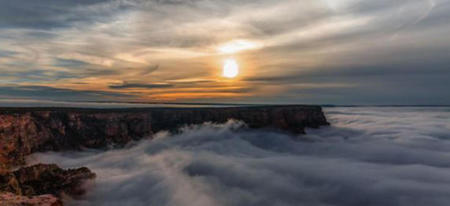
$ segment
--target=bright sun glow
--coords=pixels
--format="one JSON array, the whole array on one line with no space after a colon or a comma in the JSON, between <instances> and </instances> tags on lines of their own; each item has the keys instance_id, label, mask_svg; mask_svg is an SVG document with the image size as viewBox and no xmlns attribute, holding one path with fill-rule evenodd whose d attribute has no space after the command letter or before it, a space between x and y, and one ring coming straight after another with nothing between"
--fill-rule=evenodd
<instances>
[{"instance_id":1,"label":"bright sun glow","mask_svg":"<svg viewBox=\"0 0 450 206\"><path fill-rule=\"evenodd\" d=\"M226 60L225 61L223 67L223 76L228 78L232 78L236 77L239 73L239 66L235 59L228 59Z\"/></svg>"},{"instance_id":2,"label":"bright sun glow","mask_svg":"<svg viewBox=\"0 0 450 206\"><path fill-rule=\"evenodd\" d=\"M258 43L252 42L245 40L236 40L229 42L219 47L218 50L221 53L225 54L229 54L236 53L241 51L246 50L256 49L260 47L260 45Z\"/></svg>"}]
</instances>

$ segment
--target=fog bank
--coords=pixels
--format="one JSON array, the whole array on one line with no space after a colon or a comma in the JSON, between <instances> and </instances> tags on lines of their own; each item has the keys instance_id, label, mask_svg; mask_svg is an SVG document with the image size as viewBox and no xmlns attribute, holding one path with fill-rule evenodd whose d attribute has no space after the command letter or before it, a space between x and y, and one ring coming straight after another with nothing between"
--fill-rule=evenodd
<instances>
[{"instance_id":1,"label":"fog bank","mask_svg":"<svg viewBox=\"0 0 450 206\"><path fill-rule=\"evenodd\" d=\"M307 134L301 138L263 130L250 130L242 129L243 123L233 121L219 125L207 123L201 125L186 127L179 134L159 133L153 141L144 140L126 148L104 152L94 151L38 154L31 157L29 161L51 162L66 167L86 166L96 172L98 176L94 184L90 185L89 193L81 200L71 201L72 205L95 206L99 205L118 206L145 206L149 205L186 206L267 206L312 205L322 206L335 205L339 206L366 205L400 206L420 205L447 206L450 200L450 108L329 108L325 109L328 118L333 126L307 130Z\"/></svg>"}]
</instances>

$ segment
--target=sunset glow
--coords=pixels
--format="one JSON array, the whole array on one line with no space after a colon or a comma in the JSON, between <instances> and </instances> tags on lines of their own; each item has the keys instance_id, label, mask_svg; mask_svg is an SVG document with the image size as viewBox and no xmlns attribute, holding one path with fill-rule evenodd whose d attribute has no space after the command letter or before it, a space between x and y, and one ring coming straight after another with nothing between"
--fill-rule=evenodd
<instances>
[{"instance_id":1,"label":"sunset glow","mask_svg":"<svg viewBox=\"0 0 450 206\"><path fill-rule=\"evenodd\" d=\"M227 0L193 1L128 1L112 0L80 1L70 0L64 1L45 0L41 1L11 1L0 6L0 98L9 98L75 101L83 100L96 101L151 101L222 102L239 101L247 103L271 102L276 103L328 103L341 104L354 102L372 104L378 103L393 104L422 103L426 100L433 100L433 104L441 104L449 101L439 93L448 92L448 86L438 82L448 82L448 55L450 29L444 20L450 11L446 0L377 1L347 0L338 1L330 0L231 1ZM411 81L405 81L399 73L411 75ZM239 90L227 90L229 85L240 86ZM406 94L409 98L400 98L396 93ZM30 12L28 8L36 8L37 12ZM379 101L373 96L387 98ZM197 95L186 95L194 90ZM392 91L388 96L383 91ZM422 75L425 70L430 74Z\"/></svg>"},{"instance_id":2,"label":"sunset glow","mask_svg":"<svg viewBox=\"0 0 450 206\"><path fill-rule=\"evenodd\" d=\"M224 61L223 70L223 76L227 78L234 78L238 76L239 72L239 66L235 59L228 59Z\"/></svg>"},{"instance_id":3,"label":"sunset glow","mask_svg":"<svg viewBox=\"0 0 450 206\"><path fill-rule=\"evenodd\" d=\"M236 53L241 51L248 50L256 49L260 47L260 45L256 43L244 40L235 40L237 41L232 41L227 43L223 45L218 49L220 53L229 54Z\"/></svg>"},{"instance_id":4,"label":"sunset glow","mask_svg":"<svg viewBox=\"0 0 450 206\"><path fill-rule=\"evenodd\" d=\"M450 0L0 0L0 205L145 206L381 206L450 206L450 6Z\"/></svg>"}]
</instances>

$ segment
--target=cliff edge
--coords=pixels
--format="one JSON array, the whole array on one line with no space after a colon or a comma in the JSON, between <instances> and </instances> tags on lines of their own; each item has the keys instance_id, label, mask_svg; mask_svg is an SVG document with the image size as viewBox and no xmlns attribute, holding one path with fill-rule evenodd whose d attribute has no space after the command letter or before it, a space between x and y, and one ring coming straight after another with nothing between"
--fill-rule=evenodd
<instances>
[{"instance_id":1,"label":"cliff edge","mask_svg":"<svg viewBox=\"0 0 450 206\"><path fill-rule=\"evenodd\" d=\"M110 145L121 146L133 140L149 137L153 134L163 130L175 130L184 125L199 124L205 122L223 123L230 119L240 120L246 123L249 128L270 128L298 134L303 133L305 127L317 128L328 123L320 106L256 106L251 107L205 108L156 108L134 109L92 109L70 108L0 108L0 169L23 164L25 156L35 152L70 150L75 150L83 148L104 148Z\"/></svg>"}]
</instances>

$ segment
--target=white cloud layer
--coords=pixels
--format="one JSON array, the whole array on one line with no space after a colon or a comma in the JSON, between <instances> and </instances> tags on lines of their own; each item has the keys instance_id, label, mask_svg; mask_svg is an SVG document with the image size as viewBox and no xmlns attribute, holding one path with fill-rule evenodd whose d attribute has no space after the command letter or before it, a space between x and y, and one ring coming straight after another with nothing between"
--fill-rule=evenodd
<instances>
[{"instance_id":1,"label":"white cloud layer","mask_svg":"<svg viewBox=\"0 0 450 206\"><path fill-rule=\"evenodd\" d=\"M154 141L145 140L127 148L104 152L90 151L75 153L50 153L34 155L32 159L47 162L55 162L65 167L87 166L96 172L98 177L84 200L72 201L72 205L145 206L149 205L186 206L288 206L292 205L343 206L370 205L397 206L423 205L446 206L450 201L450 108L355 108L326 108L327 116L334 126L317 130L309 130L304 138L309 141L300 141L290 136L265 131L236 129L242 125L238 122L231 122L221 125L207 124L185 128L178 134L159 133Z\"/></svg>"}]
</instances>

